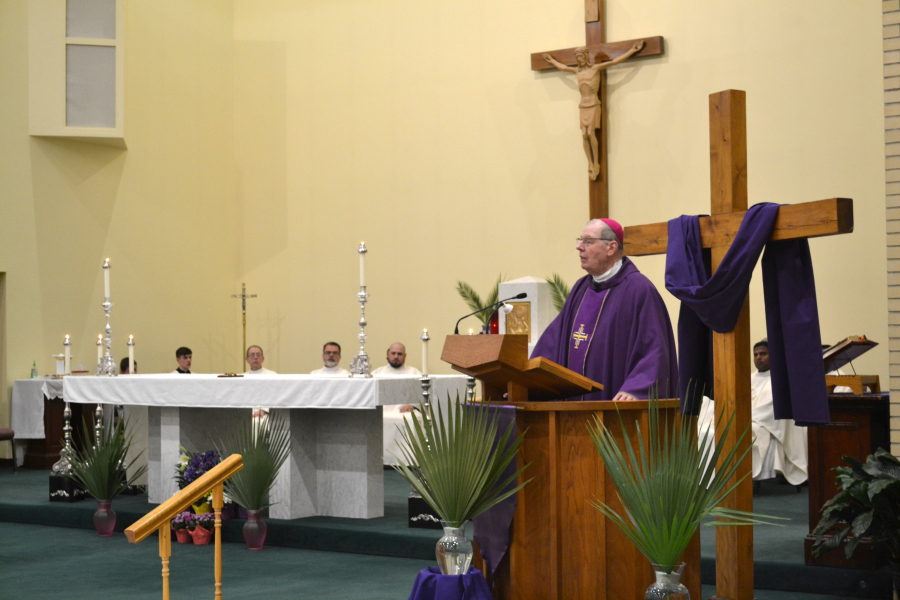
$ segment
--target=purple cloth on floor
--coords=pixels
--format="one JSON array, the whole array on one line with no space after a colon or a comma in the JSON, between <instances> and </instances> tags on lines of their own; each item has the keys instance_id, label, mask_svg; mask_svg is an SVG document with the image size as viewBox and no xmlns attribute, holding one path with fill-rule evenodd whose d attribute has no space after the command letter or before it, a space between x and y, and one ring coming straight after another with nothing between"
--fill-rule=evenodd
<instances>
[{"instance_id":1,"label":"purple cloth on floor","mask_svg":"<svg viewBox=\"0 0 900 600\"><path fill-rule=\"evenodd\" d=\"M755 265L763 249L767 247L763 263L763 277L773 394L776 418L794 418L799 426L829 423L813 272L807 241L803 239L766 244L774 226L779 208L778 204L760 203L748 209L734 241L712 277L708 255L703 253L698 217L685 216L669 221L665 287L682 302L678 326L679 334L680 390L683 412L695 415L699 409L702 392L714 398L712 371L711 330L721 333L732 331L740 315ZM691 388L690 398L687 393L688 384Z\"/></svg>"},{"instance_id":2,"label":"purple cloth on floor","mask_svg":"<svg viewBox=\"0 0 900 600\"><path fill-rule=\"evenodd\" d=\"M652 390L658 385L659 397L668 397L670 389L674 393L678 371L674 336L666 307L658 291L626 256L618 273L606 281L595 284L590 274L577 281L566 301L562 311L544 332L533 350L532 357L544 357L602 384L605 389L571 400L611 400L620 390L642 399L648 398ZM587 315L581 310L582 303L606 293L600 314ZM583 364L573 364L570 357L575 355L575 343L589 345ZM595 327L588 322L587 316L594 318Z\"/></svg>"},{"instance_id":3,"label":"purple cloth on floor","mask_svg":"<svg viewBox=\"0 0 900 600\"><path fill-rule=\"evenodd\" d=\"M511 538L510 528L517 505L517 493L497 504L481 514L473 518L473 538L477 544L488 573L492 575L508 550ZM491 419L498 413L498 428L494 448L507 428L512 424L512 432L509 439L509 445L515 441L517 434L517 428L515 419L516 411L515 406L503 406L493 405L489 407ZM517 460L513 459L509 464L501 477L502 482L513 475L517 470ZM514 481L506 489L513 489L518 483Z\"/></svg>"},{"instance_id":4,"label":"purple cloth on floor","mask_svg":"<svg viewBox=\"0 0 900 600\"><path fill-rule=\"evenodd\" d=\"M419 572L408 600L493 600L493 596L481 571L471 567L466 575L442 575L437 567L429 567Z\"/></svg>"}]
</instances>

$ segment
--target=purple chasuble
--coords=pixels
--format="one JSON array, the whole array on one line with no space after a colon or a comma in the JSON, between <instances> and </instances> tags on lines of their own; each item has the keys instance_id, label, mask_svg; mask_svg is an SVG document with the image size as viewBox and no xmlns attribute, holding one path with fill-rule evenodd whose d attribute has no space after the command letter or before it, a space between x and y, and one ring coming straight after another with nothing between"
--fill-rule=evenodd
<instances>
[{"instance_id":1,"label":"purple chasuble","mask_svg":"<svg viewBox=\"0 0 900 600\"><path fill-rule=\"evenodd\" d=\"M660 295L651 282L641 273L630 259L625 257L618 273L606 281L596 284L590 275L581 278L572 289L562 311L543 333L531 356L542 356L602 384L605 389L576 399L593 400L611 400L620 390L643 400L648 398L652 389L658 387L660 397L669 397L669 392L675 394L678 369L674 337L667 310Z\"/></svg>"},{"instance_id":2,"label":"purple chasuble","mask_svg":"<svg viewBox=\"0 0 900 600\"><path fill-rule=\"evenodd\" d=\"M713 381L711 331L726 333L734 329L747 294L754 267L764 247L763 278L774 409L777 419L793 418L798 425L807 426L829 422L814 280L808 242L804 239L767 243L779 211L778 204L759 203L749 209L733 242L714 275L710 276L709 251L704 252L700 238L699 217L682 216L669 222L666 270L666 288L682 302L679 318L680 391L683 411L695 415L700 408L701 391L714 398ZM686 394L688 384L692 387L690 397Z\"/></svg>"}]
</instances>

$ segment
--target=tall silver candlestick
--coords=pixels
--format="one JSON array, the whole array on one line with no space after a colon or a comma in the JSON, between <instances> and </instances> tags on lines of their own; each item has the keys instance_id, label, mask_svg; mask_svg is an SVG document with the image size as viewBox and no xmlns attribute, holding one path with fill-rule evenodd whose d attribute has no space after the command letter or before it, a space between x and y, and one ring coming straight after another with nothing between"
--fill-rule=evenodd
<instances>
[{"instance_id":1,"label":"tall silver candlestick","mask_svg":"<svg viewBox=\"0 0 900 600\"><path fill-rule=\"evenodd\" d=\"M423 372L421 382L423 401L423 407L426 415L430 414L430 398L432 385L430 376L428 375L427 362L427 343L430 339L426 328L424 329L421 338L420 338L423 343Z\"/></svg>"},{"instance_id":2,"label":"tall silver candlestick","mask_svg":"<svg viewBox=\"0 0 900 600\"><path fill-rule=\"evenodd\" d=\"M68 458L73 454L71 416L72 414L69 403L65 401L64 416L64 425L63 429L64 437L64 442L60 452L60 459L52 465L51 472L52 475L68 475L71 471L71 465ZM66 354L69 354L69 347L71 344L68 334L63 344L66 346Z\"/></svg>"},{"instance_id":3,"label":"tall silver candlestick","mask_svg":"<svg viewBox=\"0 0 900 600\"><path fill-rule=\"evenodd\" d=\"M350 377L361 375L367 378L372 377L370 370L369 358L365 352L365 342L366 338L365 329L367 322L365 316L365 306L368 296L361 270L361 279L360 292L356 294L360 303L361 317L359 321L360 329L358 336L360 343L359 353L353 358L350 371L351 373ZM364 256L367 252L364 242L361 242L357 252L361 255L361 268L364 262Z\"/></svg>"},{"instance_id":4,"label":"tall silver candlestick","mask_svg":"<svg viewBox=\"0 0 900 600\"><path fill-rule=\"evenodd\" d=\"M110 297L107 295L102 305L105 313L106 320L104 344L105 344L105 352L98 365L98 375L115 376L117 373L117 367L114 359L111 354L111 333L110 318L111 306ZM109 258L103 262L104 277L108 282L110 265ZM105 286L108 294L109 285Z\"/></svg>"},{"instance_id":5,"label":"tall silver candlestick","mask_svg":"<svg viewBox=\"0 0 900 600\"><path fill-rule=\"evenodd\" d=\"M117 367L115 360L111 354L111 329L110 320L111 304L109 292L109 282L111 265L108 257L103 263L105 286L105 300L102 306L104 310L106 319L104 345L105 343L105 352L98 365L98 376L108 376L112 377L117 375ZM104 412L103 405L98 403L95 413L95 424L94 428L95 438L95 447L99 446L101 437L103 432L103 420Z\"/></svg>"}]
</instances>

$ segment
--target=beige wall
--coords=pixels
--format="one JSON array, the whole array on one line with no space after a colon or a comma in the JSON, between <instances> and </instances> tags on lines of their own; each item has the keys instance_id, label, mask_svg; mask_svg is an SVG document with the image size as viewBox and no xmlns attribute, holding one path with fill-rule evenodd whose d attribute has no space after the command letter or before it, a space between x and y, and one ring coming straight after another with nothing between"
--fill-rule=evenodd
<instances>
[{"instance_id":1,"label":"beige wall","mask_svg":"<svg viewBox=\"0 0 900 600\"><path fill-rule=\"evenodd\" d=\"M418 333L428 326L437 347L465 308L452 289L460 278L485 291L500 272L510 278L559 272L572 283L580 274L572 242L587 214L585 165L577 127L575 85L560 73L536 74L529 70L530 52L575 46L584 40L581 0L530 2L463 0L455 2L235 1L235 114L243 273L252 291L260 294L250 318L249 337L266 345L272 369L301 372L316 367L320 342L333 337L345 345L345 363L354 352L358 313L356 244L364 239L369 247L369 349L378 365L389 342L399 339L410 344L410 362L419 365ZM791 203L841 196L855 199L856 231L852 236L812 241L825 341L863 333L884 344L856 362L857 369L887 376L887 342L881 114L881 17L877 4L837 1L685 2L607 1L608 40L664 35L666 55L617 68L610 74L610 215L629 225L709 210L708 94L731 87L748 91L749 200ZM752 285L752 339L766 335L759 274ZM637 263L662 288L663 258L649 258Z\"/></svg>"},{"instance_id":2,"label":"beige wall","mask_svg":"<svg viewBox=\"0 0 900 600\"><path fill-rule=\"evenodd\" d=\"M0 134L0 183L4 208L0 228L0 271L7 272L9 380L26 376L34 357L44 372L64 333L74 335L76 362L93 359L91 337L102 328L100 261L113 256L114 329L120 357L129 332L138 338L138 361L143 372L173 369L172 350L182 343L194 348L198 372L238 368L239 304L229 298L245 280L251 294L247 341L264 346L270 369L301 373L318 367L321 343L332 338L344 344L344 365L356 351L358 242L368 243L369 352L378 366L390 341L406 341L412 365L420 366L419 334L424 326L433 334L431 370L446 371L438 357L443 338L466 308L452 288L459 278L485 291L500 272L508 277L561 275L572 283L580 274L572 242L587 216L585 167L577 126L576 87L562 74L529 71L530 52L575 46L584 40L581 0L520 2L493 0L348 2L131 0L126 7L126 151L69 142L30 139L27 134L26 0L0 2ZM615 68L609 77L611 216L627 224L656 221L709 209L707 97L732 87L748 91L749 201L799 202L838 196L855 198L857 232L847 237L812 241L825 340L863 333L885 343L857 362L857 370L888 376L882 101L881 15L878 5L840 0L762 0L750 3L609 0L607 33L610 40L659 35L666 37L666 54ZM751 286L752 338L765 336L759 277ZM664 259L651 257L637 263L661 288Z\"/></svg>"},{"instance_id":3,"label":"beige wall","mask_svg":"<svg viewBox=\"0 0 900 600\"><path fill-rule=\"evenodd\" d=\"M174 369L174 349L183 343L194 348L198 371L237 369L238 329L234 319L235 301L229 298L238 277L236 244L237 224L234 191L233 66L233 14L229 2L129 2L127 11L126 118L127 150L63 140L28 137L28 83L27 2L20 0L0 2L0 139L0 272L6 272L7 381L28 377L33 359L42 374L54 370L50 355L62 352L63 335L73 335L73 364L95 365L95 340L105 323L101 306L103 291L101 264L106 255L112 258L113 352L117 359L127 355L125 343L128 333L136 336L139 369L148 372ZM0 403L0 423L7 423L9 388L4 386L6 400Z\"/></svg>"}]
</instances>

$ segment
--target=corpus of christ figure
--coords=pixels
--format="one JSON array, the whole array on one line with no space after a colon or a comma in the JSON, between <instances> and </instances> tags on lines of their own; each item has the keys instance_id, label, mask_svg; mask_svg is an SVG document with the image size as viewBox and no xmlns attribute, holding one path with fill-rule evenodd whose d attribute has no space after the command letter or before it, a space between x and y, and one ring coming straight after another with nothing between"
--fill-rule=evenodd
<instances>
[{"instance_id":1,"label":"corpus of christ figure","mask_svg":"<svg viewBox=\"0 0 900 600\"><path fill-rule=\"evenodd\" d=\"M607 68L625 61L643 48L644 42L639 39L630 50L613 60L603 60L607 55L600 53L596 58L601 62L591 62L589 50L585 47L578 48L574 51L577 67L570 67L557 61L548 53L541 55L545 60L559 70L575 73L581 97L579 105L580 117L580 126L583 139L583 144L589 167L588 171L591 179L595 180L600 173L600 150L597 132L602 126L602 115L599 94L601 79L601 72Z\"/></svg>"}]
</instances>

